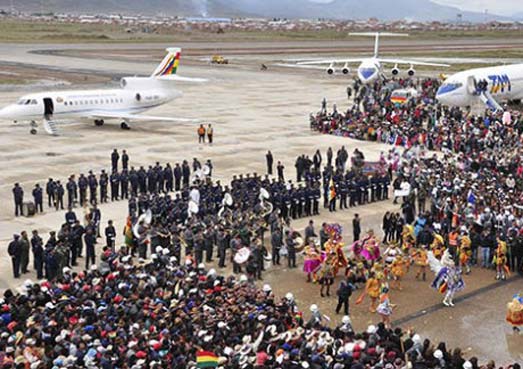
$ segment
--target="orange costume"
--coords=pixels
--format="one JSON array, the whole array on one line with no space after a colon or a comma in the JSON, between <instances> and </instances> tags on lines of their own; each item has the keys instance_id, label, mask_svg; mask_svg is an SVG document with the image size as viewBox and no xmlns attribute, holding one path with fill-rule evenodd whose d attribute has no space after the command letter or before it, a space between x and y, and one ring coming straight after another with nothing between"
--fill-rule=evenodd
<instances>
[{"instance_id":1,"label":"orange costume","mask_svg":"<svg viewBox=\"0 0 523 369\"><path fill-rule=\"evenodd\" d=\"M513 296L512 301L507 304L507 310L506 321L510 323L513 327L514 331L518 331L520 330L519 326L523 325L523 294L517 294Z\"/></svg>"}]
</instances>

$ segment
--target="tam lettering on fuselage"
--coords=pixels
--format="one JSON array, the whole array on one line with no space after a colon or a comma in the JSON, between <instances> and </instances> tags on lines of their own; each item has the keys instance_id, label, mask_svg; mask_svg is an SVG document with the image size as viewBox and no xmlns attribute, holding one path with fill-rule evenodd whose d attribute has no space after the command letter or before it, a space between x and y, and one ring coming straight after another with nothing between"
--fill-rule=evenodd
<instances>
[{"instance_id":1,"label":"tam lettering on fuselage","mask_svg":"<svg viewBox=\"0 0 523 369\"><path fill-rule=\"evenodd\" d=\"M510 79L507 74L502 74L504 75L489 75L488 78L490 82L490 93L493 94L500 93L498 92L504 93L505 91L510 92L511 90L511 84Z\"/></svg>"}]
</instances>

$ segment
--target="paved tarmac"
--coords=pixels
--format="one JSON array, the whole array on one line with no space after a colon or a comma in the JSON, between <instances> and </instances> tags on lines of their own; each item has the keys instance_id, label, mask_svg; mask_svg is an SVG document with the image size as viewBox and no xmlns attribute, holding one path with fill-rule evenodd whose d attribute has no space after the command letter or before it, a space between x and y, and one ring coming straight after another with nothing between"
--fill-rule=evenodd
<instances>
[{"instance_id":1,"label":"paved tarmac","mask_svg":"<svg viewBox=\"0 0 523 369\"><path fill-rule=\"evenodd\" d=\"M345 94L346 80L329 78L317 73L283 73L277 69L264 72L250 69L186 65L182 63L178 73L185 76L208 78L207 84L181 84L177 87L185 93L181 99L147 113L153 115L198 118L215 125L215 142L213 146L197 144L195 124L152 123L134 124L131 131L121 131L118 122L107 122L102 128L90 123L77 122L60 126L61 136L50 137L41 130L37 136L31 136L27 125L0 122L0 201L5 205L0 208L0 243L5 246L0 250L0 289L17 287L11 276L10 262L5 249L12 234L24 230L38 229L43 234L56 229L63 220L64 212L47 209L45 214L29 218L14 218L11 191L13 182L21 182L28 196L35 182L44 184L49 176L65 181L69 175L109 167L112 148L127 149L133 166L189 160L197 156L200 160L213 159L215 178L228 181L234 174L252 172L265 173L265 152L270 148L276 160L284 162L286 178L295 178L294 161L297 155L304 153L312 155L317 147L324 153L329 146L336 149L344 145L350 153L357 147L371 160L377 160L381 151L388 150L389 146L312 133L308 128L308 114L318 110L322 98L326 97L330 106L335 102L342 109L348 105ZM465 298L453 309L441 309L439 294L429 288L429 282L415 281L412 271L406 278L403 292L392 292L392 300L399 305L392 317L404 327L413 327L422 333L468 350L467 354L496 359L500 365L522 357L523 351L521 336L515 337L504 322L505 304L522 286L521 278L496 283L493 272L476 269L466 280ZM96 49L99 45L22 45L0 45L0 62L28 63L46 67L74 69L120 75L149 74L159 61L149 56L149 50L135 60L110 60L29 53L34 50L69 49ZM285 268L270 268L265 281L272 284L278 296L292 289L303 309L307 311L308 305L319 300L319 287L307 284L301 269L289 271ZM379 233L382 215L387 210L399 210L389 201L335 213L322 212L315 220L318 227L323 221L335 221L343 224L346 241L350 243L352 231L350 225L354 213L358 212L362 218L363 228L373 228ZM125 201L101 206L103 225L109 219L114 219L117 229L122 229L127 207ZM351 315L357 328L364 329L367 324L378 321L378 316L366 313L366 302L353 308ZM333 314L335 296L319 301L320 309L336 323L341 317ZM0 91L0 106L15 101L21 94L16 91ZM138 50L156 48L154 55L161 55L164 45L137 45ZM129 49L132 45L100 45L101 50ZM295 223L296 228L304 228L307 218Z\"/></svg>"}]
</instances>

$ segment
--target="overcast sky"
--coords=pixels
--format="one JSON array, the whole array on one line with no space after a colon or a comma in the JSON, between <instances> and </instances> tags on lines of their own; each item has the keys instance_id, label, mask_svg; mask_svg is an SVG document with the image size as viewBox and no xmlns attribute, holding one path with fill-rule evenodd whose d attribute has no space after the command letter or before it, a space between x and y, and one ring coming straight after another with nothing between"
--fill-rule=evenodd
<instances>
[{"instance_id":1,"label":"overcast sky","mask_svg":"<svg viewBox=\"0 0 523 369\"><path fill-rule=\"evenodd\" d=\"M487 9L489 13L510 16L517 13L523 13L523 0L432 0L432 1L440 4L454 6L464 10L480 12L482 13ZM334 0L311 0L317 2L323 2L327 3Z\"/></svg>"},{"instance_id":2,"label":"overcast sky","mask_svg":"<svg viewBox=\"0 0 523 369\"><path fill-rule=\"evenodd\" d=\"M523 0L431 0L441 4L455 6L463 10L475 11L480 12L484 12L487 8L489 13L494 13L502 15L510 16L516 13L523 13Z\"/></svg>"}]
</instances>

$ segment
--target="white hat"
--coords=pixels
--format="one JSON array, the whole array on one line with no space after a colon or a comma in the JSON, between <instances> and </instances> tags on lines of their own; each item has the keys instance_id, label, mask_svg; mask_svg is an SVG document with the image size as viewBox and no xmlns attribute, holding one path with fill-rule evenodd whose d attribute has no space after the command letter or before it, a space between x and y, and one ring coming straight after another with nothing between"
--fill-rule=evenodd
<instances>
[{"instance_id":1,"label":"white hat","mask_svg":"<svg viewBox=\"0 0 523 369\"><path fill-rule=\"evenodd\" d=\"M412 337L412 341L415 343L421 343L421 336L420 338L419 334L416 334Z\"/></svg>"},{"instance_id":2,"label":"white hat","mask_svg":"<svg viewBox=\"0 0 523 369\"><path fill-rule=\"evenodd\" d=\"M290 300L288 301L292 301L294 298L293 294L290 292L289 292L285 295L285 299Z\"/></svg>"},{"instance_id":3,"label":"white hat","mask_svg":"<svg viewBox=\"0 0 523 369\"><path fill-rule=\"evenodd\" d=\"M319 311L318 310L318 306L316 304L312 304L310 307L310 311L313 312Z\"/></svg>"},{"instance_id":4,"label":"white hat","mask_svg":"<svg viewBox=\"0 0 523 369\"><path fill-rule=\"evenodd\" d=\"M161 246L156 246L155 250L157 254L158 253L161 253L163 249Z\"/></svg>"},{"instance_id":5,"label":"white hat","mask_svg":"<svg viewBox=\"0 0 523 369\"><path fill-rule=\"evenodd\" d=\"M345 324L349 324L351 321L350 317L347 315L345 315L342 319L342 323Z\"/></svg>"},{"instance_id":6,"label":"white hat","mask_svg":"<svg viewBox=\"0 0 523 369\"><path fill-rule=\"evenodd\" d=\"M310 364L306 361L302 361L304 362L301 362L301 367L305 369L306 369L310 368Z\"/></svg>"},{"instance_id":7,"label":"white hat","mask_svg":"<svg viewBox=\"0 0 523 369\"><path fill-rule=\"evenodd\" d=\"M266 292L271 292L272 290L271 286L268 284L264 284L263 287L263 291Z\"/></svg>"},{"instance_id":8,"label":"white hat","mask_svg":"<svg viewBox=\"0 0 523 369\"><path fill-rule=\"evenodd\" d=\"M369 325L366 332L369 334L374 334L376 331L376 327L373 325Z\"/></svg>"},{"instance_id":9,"label":"white hat","mask_svg":"<svg viewBox=\"0 0 523 369\"><path fill-rule=\"evenodd\" d=\"M162 253L164 255L168 255L170 252L171 251L167 248L163 248Z\"/></svg>"},{"instance_id":10,"label":"white hat","mask_svg":"<svg viewBox=\"0 0 523 369\"><path fill-rule=\"evenodd\" d=\"M247 276L244 274L243 273L240 277L239 281L242 282L247 282L248 280Z\"/></svg>"},{"instance_id":11,"label":"white hat","mask_svg":"<svg viewBox=\"0 0 523 369\"><path fill-rule=\"evenodd\" d=\"M204 263L200 263L199 265L198 263L198 269L205 269L205 264Z\"/></svg>"},{"instance_id":12,"label":"white hat","mask_svg":"<svg viewBox=\"0 0 523 369\"><path fill-rule=\"evenodd\" d=\"M473 367L471 362L467 360L468 361L465 361L463 365L463 369L472 369L472 367Z\"/></svg>"},{"instance_id":13,"label":"white hat","mask_svg":"<svg viewBox=\"0 0 523 369\"><path fill-rule=\"evenodd\" d=\"M62 271L64 274L71 272L71 269L70 268L66 266L66 267L63 268Z\"/></svg>"},{"instance_id":14,"label":"white hat","mask_svg":"<svg viewBox=\"0 0 523 369\"><path fill-rule=\"evenodd\" d=\"M212 276L216 275L216 270L213 268L212 268L208 271L207 276Z\"/></svg>"},{"instance_id":15,"label":"white hat","mask_svg":"<svg viewBox=\"0 0 523 369\"><path fill-rule=\"evenodd\" d=\"M225 323L221 321L219 323L218 321L217 327L221 329L226 327L226 323Z\"/></svg>"},{"instance_id":16,"label":"white hat","mask_svg":"<svg viewBox=\"0 0 523 369\"><path fill-rule=\"evenodd\" d=\"M90 269L93 271L97 270L97 266L94 264L92 265L91 265Z\"/></svg>"},{"instance_id":17,"label":"white hat","mask_svg":"<svg viewBox=\"0 0 523 369\"><path fill-rule=\"evenodd\" d=\"M441 359L443 358L443 354L441 350L436 350L433 354L433 356L437 359Z\"/></svg>"}]
</instances>

